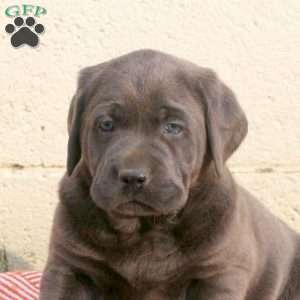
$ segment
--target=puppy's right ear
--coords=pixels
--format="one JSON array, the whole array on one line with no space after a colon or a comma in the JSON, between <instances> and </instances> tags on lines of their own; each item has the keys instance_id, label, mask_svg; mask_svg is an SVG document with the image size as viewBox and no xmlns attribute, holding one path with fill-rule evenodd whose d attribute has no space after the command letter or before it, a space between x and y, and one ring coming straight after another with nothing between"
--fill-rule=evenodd
<instances>
[{"instance_id":1,"label":"puppy's right ear","mask_svg":"<svg viewBox=\"0 0 300 300\"><path fill-rule=\"evenodd\" d=\"M80 133L81 122L85 104L82 89L78 89L75 95L73 96L69 110L68 117L68 128L69 138L68 142L67 161L67 172L70 177L75 167L79 161L81 157Z\"/></svg>"},{"instance_id":2,"label":"puppy's right ear","mask_svg":"<svg viewBox=\"0 0 300 300\"><path fill-rule=\"evenodd\" d=\"M205 114L208 142L209 148L212 160L213 160L217 174L221 176L226 161L240 145L247 134L248 128L248 122L244 112L237 100L235 95L230 88L225 85L212 70L206 69L201 69L199 84L200 86L200 91L205 109Z\"/></svg>"}]
</instances>

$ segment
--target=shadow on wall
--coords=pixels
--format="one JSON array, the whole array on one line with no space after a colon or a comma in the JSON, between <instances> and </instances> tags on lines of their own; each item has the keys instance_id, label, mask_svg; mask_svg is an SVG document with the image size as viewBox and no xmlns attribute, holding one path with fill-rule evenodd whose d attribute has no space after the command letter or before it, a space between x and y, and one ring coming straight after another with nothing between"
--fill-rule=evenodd
<instances>
[{"instance_id":1,"label":"shadow on wall","mask_svg":"<svg viewBox=\"0 0 300 300\"><path fill-rule=\"evenodd\" d=\"M8 271L8 264L6 252L4 245L3 246L0 242L0 272L4 272Z\"/></svg>"},{"instance_id":2,"label":"shadow on wall","mask_svg":"<svg viewBox=\"0 0 300 300\"><path fill-rule=\"evenodd\" d=\"M14 265L15 266L17 266L17 269L22 271L23 270L31 270L33 269L33 265L24 260L23 258L10 251L8 253L3 245L0 245L0 273L3 272L9 271L9 269L15 269Z\"/></svg>"}]
</instances>

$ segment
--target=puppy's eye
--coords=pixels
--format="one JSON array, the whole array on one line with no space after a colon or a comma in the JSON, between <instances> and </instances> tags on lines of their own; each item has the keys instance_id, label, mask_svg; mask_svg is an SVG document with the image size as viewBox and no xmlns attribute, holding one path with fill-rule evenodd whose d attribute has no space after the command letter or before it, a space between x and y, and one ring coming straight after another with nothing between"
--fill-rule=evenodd
<instances>
[{"instance_id":1,"label":"puppy's eye","mask_svg":"<svg viewBox=\"0 0 300 300\"><path fill-rule=\"evenodd\" d=\"M170 134L177 135L181 133L183 129L183 127L179 124L172 122L168 122L170 123L166 123L163 128L163 132L166 134Z\"/></svg>"},{"instance_id":2,"label":"puppy's eye","mask_svg":"<svg viewBox=\"0 0 300 300\"><path fill-rule=\"evenodd\" d=\"M103 120L98 123L98 128L103 131L108 132L113 130L114 129L113 122L112 120L108 119L107 120Z\"/></svg>"}]
</instances>

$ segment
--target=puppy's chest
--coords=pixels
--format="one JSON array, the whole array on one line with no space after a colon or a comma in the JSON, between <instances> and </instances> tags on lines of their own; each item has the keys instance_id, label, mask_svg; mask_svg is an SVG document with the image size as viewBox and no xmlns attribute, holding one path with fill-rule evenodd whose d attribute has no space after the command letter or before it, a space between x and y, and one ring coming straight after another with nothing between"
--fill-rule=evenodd
<instances>
[{"instance_id":1,"label":"puppy's chest","mask_svg":"<svg viewBox=\"0 0 300 300\"><path fill-rule=\"evenodd\" d=\"M126 280L134 285L161 283L166 281L171 282L176 280L184 271L184 261L182 255L170 241L164 243L146 243L134 249L121 251L119 255L114 259L108 261L111 268L116 272L126 279Z\"/></svg>"}]
</instances>

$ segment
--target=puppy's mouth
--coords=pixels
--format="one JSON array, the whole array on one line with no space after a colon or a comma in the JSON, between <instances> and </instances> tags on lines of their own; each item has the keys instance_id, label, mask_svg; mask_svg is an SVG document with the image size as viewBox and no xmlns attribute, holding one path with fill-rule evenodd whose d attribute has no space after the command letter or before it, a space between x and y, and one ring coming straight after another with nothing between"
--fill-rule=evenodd
<instances>
[{"instance_id":1,"label":"puppy's mouth","mask_svg":"<svg viewBox=\"0 0 300 300\"><path fill-rule=\"evenodd\" d=\"M150 216L159 215L162 213L148 205L136 200L132 200L132 201L124 203L118 205L114 211L114 213L122 216L129 217L133 217Z\"/></svg>"}]
</instances>

